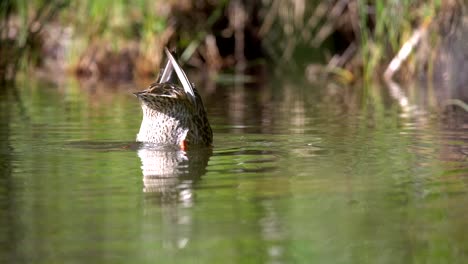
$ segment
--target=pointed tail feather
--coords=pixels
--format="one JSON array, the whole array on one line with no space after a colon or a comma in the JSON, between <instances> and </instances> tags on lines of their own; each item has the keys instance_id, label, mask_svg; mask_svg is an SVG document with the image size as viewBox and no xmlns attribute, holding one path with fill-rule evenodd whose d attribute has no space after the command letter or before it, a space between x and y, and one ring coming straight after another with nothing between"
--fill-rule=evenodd
<instances>
[{"instance_id":1,"label":"pointed tail feather","mask_svg":"<svg viewBox=\"0 0 468 264\"><path fill-rule=\"evenodd\" d=\"M162 83L169 82L171 78L172 73L174 69L173 64L172 66L172 61L169 59L168 58L165 66L162 72L159 76L156 82L158 83Z\"/></svg>"},{"instance_id":2,"label":"pointed tail feather","mask_svg":"<svg viewBox=\"0 0 468 264\"><path fill-rule=\"evenodd\" d=\"M165 52L167 56L179 79L190 101L195 105L195 94L192 86L185 73L178 63L177 62L171 53L167 48L165 48Z\"/></svg>"}]
</instances>

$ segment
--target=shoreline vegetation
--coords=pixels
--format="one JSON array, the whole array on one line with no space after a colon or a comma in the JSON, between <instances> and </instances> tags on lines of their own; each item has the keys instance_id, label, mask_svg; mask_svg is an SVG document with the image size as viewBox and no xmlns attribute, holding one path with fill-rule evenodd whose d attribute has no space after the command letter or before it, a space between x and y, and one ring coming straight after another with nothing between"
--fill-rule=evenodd
<instances>
[{"instance_id":1,"label":"shoreline vegetation","mask_svg":"<svg viewBox=\"0 0 468 264\"><path fill-rule=\"evenodd\" d=\"M303 69L305 78L312 81L329 77L344 85L377 80L395 78L399 81L408 81L421 76L431 80L438 77L438 64L447 63L447 57L456 58L453 49L462 48L468 37L463 36L466 25L466 7L461 0L403 1L376 1L368 2L352 0L319 1L291 0L245 1L239 0L203 1L151 1L147 0L131 1L120 0L116 1L24 0L5 0L0 2L0 78L2 82L14 80L18 72L40 69L47 75L74 75L80 78L115 82L130 81L140 78L153 78L162 63L164 47L178 48L181 63L206 70L210 76L227 69L243 74L259 65L274 65L274 72ZM454 45L453 38L458 40Z\"/></svg>"}]
</instances>

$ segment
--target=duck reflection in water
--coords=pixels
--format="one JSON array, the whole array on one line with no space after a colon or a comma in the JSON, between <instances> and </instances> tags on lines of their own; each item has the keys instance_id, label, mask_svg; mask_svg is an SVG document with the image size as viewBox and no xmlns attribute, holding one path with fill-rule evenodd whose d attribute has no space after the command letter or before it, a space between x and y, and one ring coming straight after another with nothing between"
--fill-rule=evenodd
<instances>
[{"instance_id":1,"label":"duck reflection in water","mask_svg":"<svg viewBox=\"0 0 468 264\"><path fill-rule=\"evenodd\" d=\"M210 148L195 149L186 151L175 149L162 148L154 146L143 145L138 151L138 155L141 159L144 188L143 192L157 194L162 202L173 202L177 201L187 203L193 203L193 191L192 193L193 184L201 178L206 172L207 164L212 152Z\"/></svg>"},{"instance_id":2,"label":"duck reflection in water","mask_svg":"<svg viewBox=\"0 0 468 264\"><path fill-rule=\"evenodd\" d=\"M193 210L186 210L195 204L194 186L206 172L206 168L211 154L211 148L196 149L185 151L178 149L171 149L143 144L138 151L138 155L141 160L141 167L143 176L144 207L145 216L144 219L148 223L143 225L145 234L152 234L156 232L167 248L180 249L184 248L189 244L192 239L193 233ZM154 218L159 218L161 222L161 230L155 231Z\"/></svg>"}]
</instances>

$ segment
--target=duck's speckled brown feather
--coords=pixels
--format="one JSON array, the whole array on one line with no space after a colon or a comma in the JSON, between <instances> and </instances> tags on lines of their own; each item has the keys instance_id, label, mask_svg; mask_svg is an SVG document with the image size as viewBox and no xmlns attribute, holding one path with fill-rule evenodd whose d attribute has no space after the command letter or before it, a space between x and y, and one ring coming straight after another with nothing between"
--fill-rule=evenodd
<instances>
[{"instance_id":1,"label":"duck's speckled brown feather","mask_svg":"<svg viewBox=\"0 0 468 264\"><path fill-rule=\"evenodd\" d=\"M134 94L140 99L143 112L143 118L140 130L137 136L137 141L162 144L179 145L197 145L210 146L212 143L212 132L202 100L197 90L193 87L195 95L195 103L193 104L190 100L182 87L173 83L153 83L145 90Z\"/></svg>"}]
</instances>

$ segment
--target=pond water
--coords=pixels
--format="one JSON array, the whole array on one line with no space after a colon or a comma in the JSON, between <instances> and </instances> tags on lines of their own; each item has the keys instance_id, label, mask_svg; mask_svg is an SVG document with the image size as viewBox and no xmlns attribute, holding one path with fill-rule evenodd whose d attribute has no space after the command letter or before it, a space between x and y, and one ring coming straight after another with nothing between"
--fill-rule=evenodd
<instances>
[{"instance_id":1,"label":"pond water","mask_svg":"<svg viewBox=\"0 0 468 264\"><path fill-rule=\"evenodd\" d=\"M431 115L405 116L392 101L359 107L345 100L333 100L318 92L320 88L307 83L276 81L258 87L237 85L202 90L214 132L214 148L179 152L144 148L133 142L142 119L137 99L130 93L135 87L107 87L79 85L71 81L56 85L29 80L20 82L17 89L1 89L0 132L1 177L0 182L0 263L342 263L468 263L468 127L461 125L452 126Z\"/></svg>"}]
</instances>

